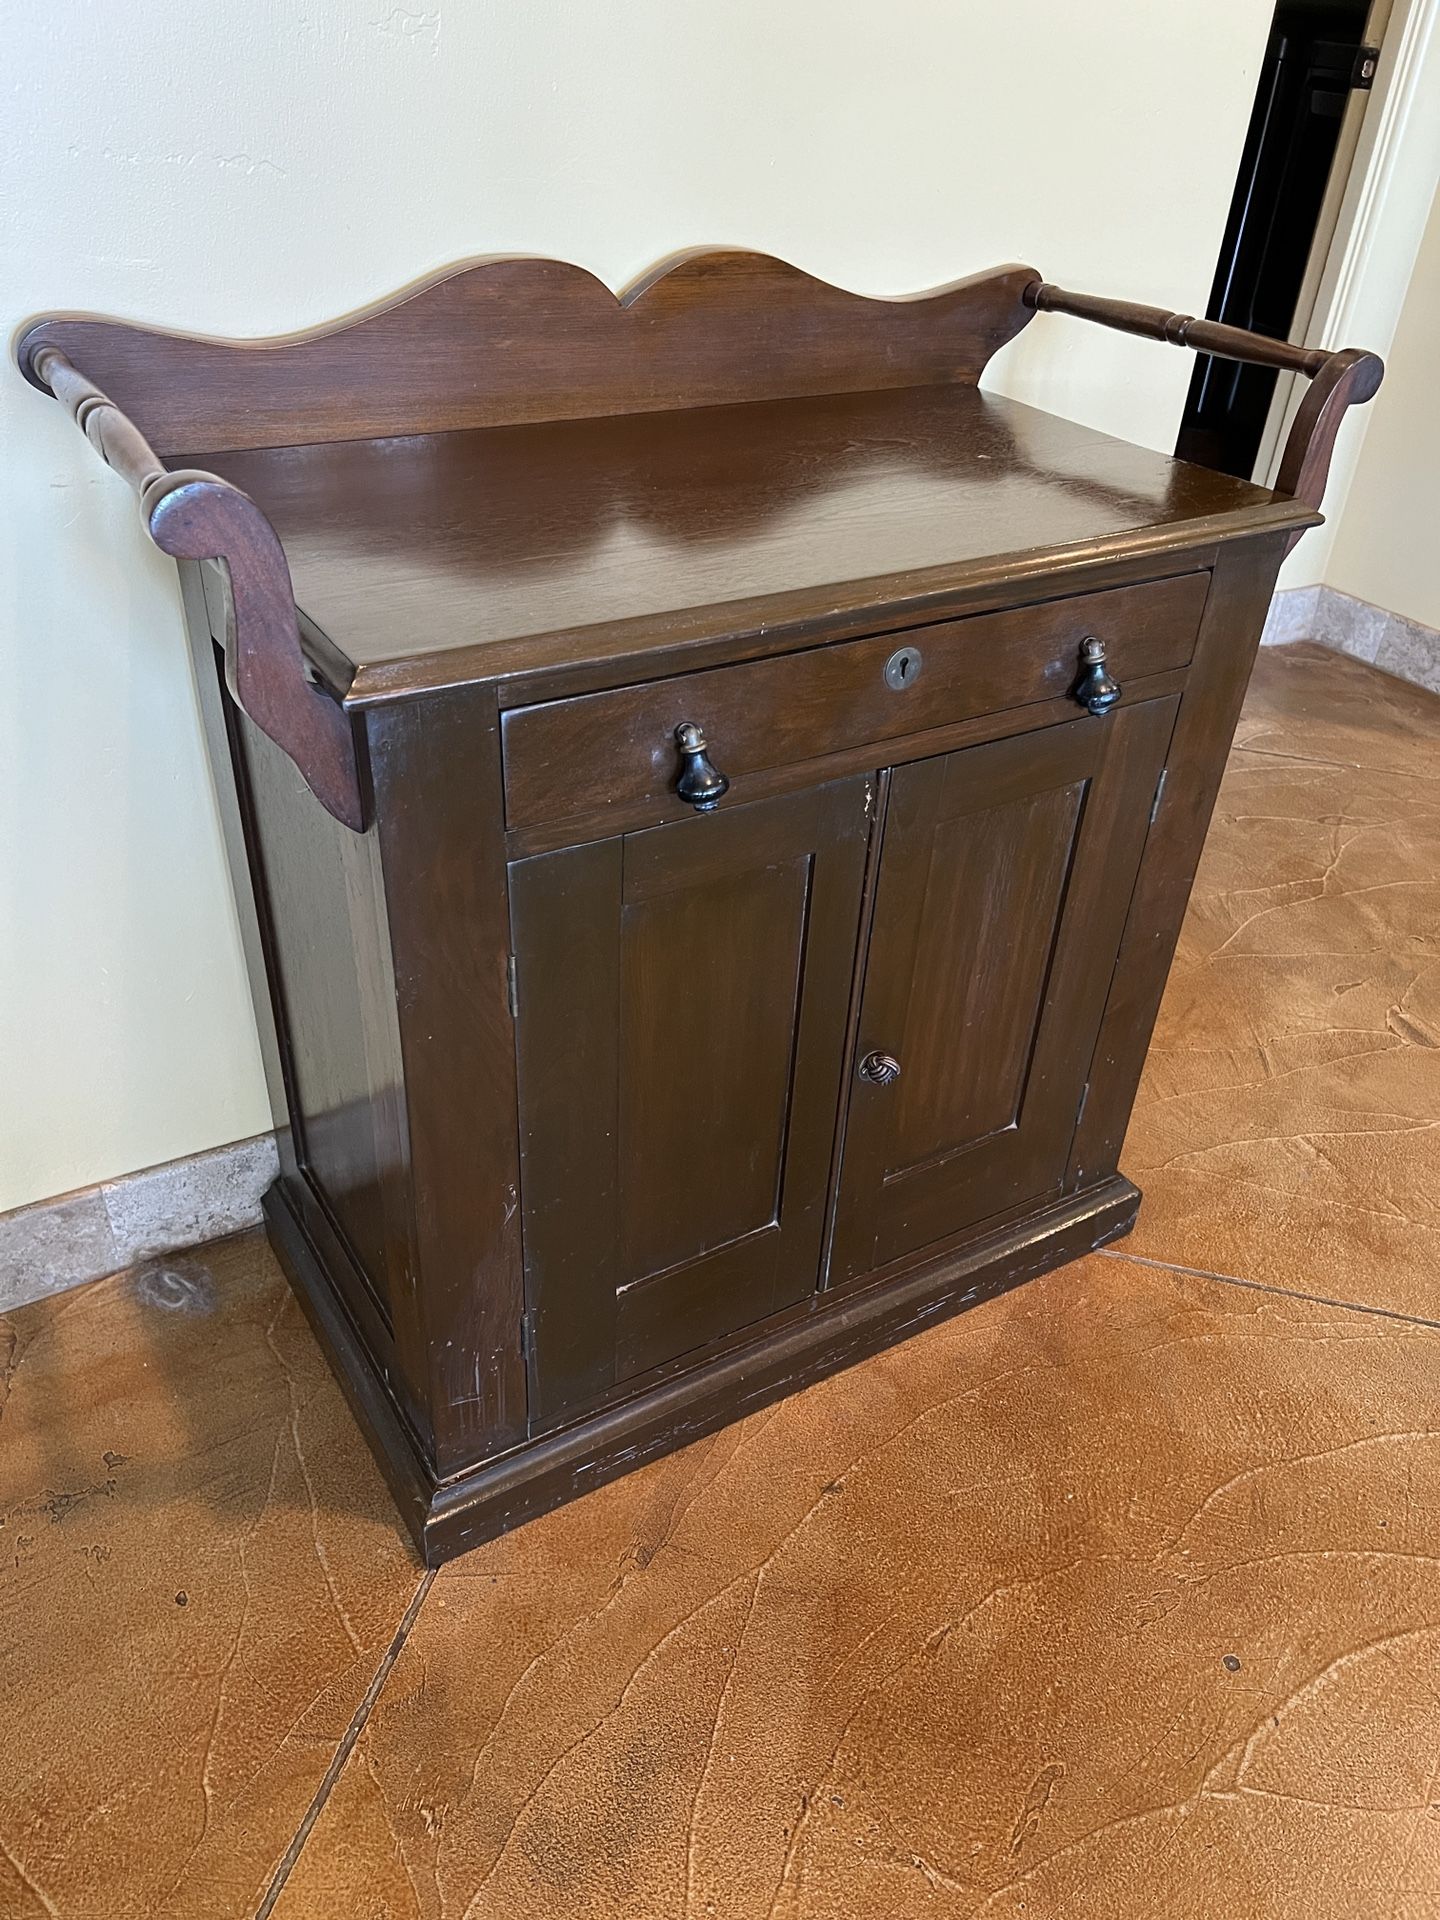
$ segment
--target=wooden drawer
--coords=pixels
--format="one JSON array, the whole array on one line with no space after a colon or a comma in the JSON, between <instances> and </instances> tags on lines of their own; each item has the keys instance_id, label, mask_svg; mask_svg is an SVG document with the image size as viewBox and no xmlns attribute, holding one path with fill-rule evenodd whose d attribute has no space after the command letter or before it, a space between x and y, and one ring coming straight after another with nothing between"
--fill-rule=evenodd
<instances>
[{"instance_id":1,"label":"wooden drawer","mask_svg":"<svg viewBox=\"0 0 1440 1920\"><path fill-rule=\"evenodd\" d=\"M745 775L860 746L1062 696L1077 682L1081 642L1092 634L1106 642L1109 669L1122 684L1189 663L1210 578L1201 573L927 626L510 711L503 720L507 822L513 828L587 817L608 806L628 807L661 800L672 791L680 769L674 730L687 721L704 728L711 757L741 799ZM886 683L885 664L905 647L919 650L920 662L897 688Z\"/></svg>"}]
</instances>

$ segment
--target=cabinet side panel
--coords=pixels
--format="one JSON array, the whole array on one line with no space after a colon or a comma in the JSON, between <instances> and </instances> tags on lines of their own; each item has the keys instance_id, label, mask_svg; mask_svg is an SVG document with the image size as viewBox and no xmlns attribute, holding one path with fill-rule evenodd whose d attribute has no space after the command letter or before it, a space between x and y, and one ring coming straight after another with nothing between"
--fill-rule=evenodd
<instances>
[{"instance_id":1,"label":"cabinet side panel","mask_svg":"<svg viewBox=\"0 0 1440 1920\"><path fill-rule=\"evenodd\" d=\"M321 808L288 758L240 713L231 722L250 800L282 1021L295 1161L391 1323L409 1266L405 1192L406 1156L401 1068L373 835L356 836Z\"/></svg>"},{"instance_id":2,"label":"cabinet side panel","mask_svg":"<svg viewBox=\"0 0 1440 1920\"><path fill-rule=\"evenodd\" d=\"M1091 1067L1089 1091L1066 1177L1067 1192L1088 1186L1115 1170L1195 875L1285 545L1283 534L1228 547L1217 558L1199 636L1166 761L1164 788L1136 884Z\"/></svg>"},{"instance_id":3,"label":"cabinet side panel","mask_svg":"<svg viewBox=\"0 0 1440 1920\"><path fill-rule=\"evenodd\" d=\"M220 820L282 1173L293 1177L296 1167L278 1019L267 971L265 949L251 868L251 855L232 756L222 658L213 635L202 562L181 561L178 566L197 700L201 713L217 810Z\"/></svg>"},{"instance_id":4,"label":"cabinet side panel","mask_svg":"<svg viewBox=\"0 0 1440 1920\"><path fill-rule=\"evenodd\" d=\"M407 1191L407 1151L388 947L373 834L362 839L339 827L315 801L287 759L248 722L229 697L201 567L187 562L180 571L195 673L279 1149L281 1180L291 1212L311 1242L311 1254L420 1445L428 1444L427 1416L419 1398ZM341 1006L355 1015L355 1024L339 1030L326 1057L326 1007L317 1025L310 1018L327 989L327 967ZM309 869L319 877L313 893L296 880Z\"/></svg>"}]
</instances>

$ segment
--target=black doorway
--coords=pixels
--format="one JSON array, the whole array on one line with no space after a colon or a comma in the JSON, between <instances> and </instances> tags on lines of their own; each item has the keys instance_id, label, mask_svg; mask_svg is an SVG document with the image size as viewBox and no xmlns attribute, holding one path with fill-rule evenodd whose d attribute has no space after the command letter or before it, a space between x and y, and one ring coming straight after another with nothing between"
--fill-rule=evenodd
<instances>
[{"instance_id":1,"label":"black doorway","mask_svg":"<svg viewBox=\"0 0 1440 1920\"><path fill-rule=\"evenodd\" d=\"M1290 336L1350 93L1373 79L1376 50L1363 44L1369 0L1278 0L1206 315L1280 340ZM1202 355L1197 359L1176 445L1178 457L1247 478L1258 457L1277 377L1273 369L1243 366Z\"/></svg>"}]
</instances>

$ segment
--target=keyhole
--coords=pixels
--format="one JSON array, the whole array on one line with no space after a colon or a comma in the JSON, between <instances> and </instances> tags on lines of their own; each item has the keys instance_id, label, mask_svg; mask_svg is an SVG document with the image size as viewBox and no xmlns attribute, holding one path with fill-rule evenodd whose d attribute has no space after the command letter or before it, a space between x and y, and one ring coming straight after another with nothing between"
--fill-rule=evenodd
<instances>
[{"instance_id":1,"label":"keyhole","mask_svg":"<svg viewBox=\"0 0 1440 1920\"><path fill-rule=\"evenodd\" d=\"M893 653L886 662L883 676L886 683L892 690L902 691L907 689L918 676L922 665L922 655L918 648L904 647Z\"/></svg>"}]
</instances>

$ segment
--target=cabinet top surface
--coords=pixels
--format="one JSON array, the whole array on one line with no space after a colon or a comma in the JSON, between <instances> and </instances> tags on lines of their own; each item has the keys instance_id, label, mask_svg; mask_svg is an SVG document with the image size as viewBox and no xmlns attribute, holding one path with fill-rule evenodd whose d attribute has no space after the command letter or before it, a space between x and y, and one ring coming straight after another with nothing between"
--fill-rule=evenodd
<instances>
[{"instance_id":1,"label":"cabinet top surface","mask_svg":"<svg viewBox=\"0 0 1440 1920\"><path fill-rule=\"evenodd\" d=\"M1069 589L1084 585L1084 569L1152 554L1163 572L1166 555L1223 539L1313 521L1307 509L1236 479L1177 461L972 387L944 385L237 452L194 453L168 463L216 471L250 494L275 526L289 559L298 604L329 645L316 641L321 672L364 701L477 678L504 679L625 658L643 678L647 654L671 671L689 648L778 630L824 638L871 614L939 618L962 596L1065 572Z\"/></svg>"}]
</instances>

